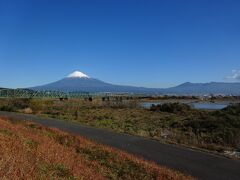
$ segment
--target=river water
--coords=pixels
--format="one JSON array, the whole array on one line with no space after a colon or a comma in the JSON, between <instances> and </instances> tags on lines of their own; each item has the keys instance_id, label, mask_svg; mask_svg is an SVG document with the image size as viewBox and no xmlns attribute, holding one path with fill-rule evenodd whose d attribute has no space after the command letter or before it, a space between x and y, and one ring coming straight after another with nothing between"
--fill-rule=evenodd
<instances>
[{"instance_id":1,"label":"river water","mask_svg":"<svg viewBox=\"0 0 240 180\"><path fill-rule=\"evenodd\" d=\"M228 106L229 105L228 103L222 104L213 103L203 102L194 102L190 103L186 103L189 105L193 108L195 109L210 110L219 110L224 108ZM142 108L143 107L149 109L153 104L156 105L162 104L166 102L143 102L140 104Z\"/></svg>"}]
</instances>

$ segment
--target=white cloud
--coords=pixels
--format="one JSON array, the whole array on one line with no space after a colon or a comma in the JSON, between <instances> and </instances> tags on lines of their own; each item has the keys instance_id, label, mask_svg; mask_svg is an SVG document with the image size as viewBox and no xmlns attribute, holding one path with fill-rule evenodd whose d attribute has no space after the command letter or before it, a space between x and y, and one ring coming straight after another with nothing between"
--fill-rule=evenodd
<instances>
[{"instance_id":1,"label":"white cloud","mask_svg":"<svg viewBox=\"0 0 240 180\"><path fill-rule=\"evenodd\" d=\"M227 79L238 81L240 81L240 70L232 70L232 72L230 76L227 76Z\"/></svg>"}]
</instances>

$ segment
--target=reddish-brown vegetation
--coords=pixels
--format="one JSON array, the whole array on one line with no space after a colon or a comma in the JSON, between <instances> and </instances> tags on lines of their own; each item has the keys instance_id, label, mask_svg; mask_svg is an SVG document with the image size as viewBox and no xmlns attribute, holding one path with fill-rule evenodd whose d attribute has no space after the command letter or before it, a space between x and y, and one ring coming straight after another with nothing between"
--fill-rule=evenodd
<instances>
[{"instance_id":1,"label":"reddish-brown vegetation","mask_svg":"<svg viewBox=\"0 0 240 180\"><path fill-rule=\"evenodd\" d=\"M183 175L181 173L162 167L160 167L153 163L148 162L124 152L100 145L81 137L73 136L58 130L46 128L29 122L21 122L9 120L5 118L0 118L0 176L4 179L173 179L192 179L191 177Z\"/></svg>"}]
</instances>

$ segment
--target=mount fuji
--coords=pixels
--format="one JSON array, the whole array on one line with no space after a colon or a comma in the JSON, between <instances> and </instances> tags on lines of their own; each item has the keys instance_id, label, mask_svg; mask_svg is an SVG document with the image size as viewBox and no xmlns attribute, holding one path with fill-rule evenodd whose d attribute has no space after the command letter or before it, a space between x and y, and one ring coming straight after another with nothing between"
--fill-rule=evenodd
<instances>
[{"instance_id":1,"label":"mount fuji","mask_svg":"<svg viewBox=\"0 0 240 180\"><path fill-rule=\"evenodd\" d=\"M29 89L41 91L46 90L52 91L73 92L78 92L76 91L83 92L114 92L137 93L150 92L154 89L140 87L124 86L118 85L114 85L91 77L79 71L75 71L63 79L60 80L52 83L41 86L34 87L30 88Z\"/></svg>"},{"instance_id":2,"label":"mount fuji","mask_svg":"<svg viewBox=\"0 0 240 180\"><path fill-rule=\"evenodd\" d=\"M209 94L236 95L240 95L240 83L226 83L222 82L200 83L185 83L175 87L162 89L160 88L148 88L140 87L126 86L110 84L100 80L91 77L79 71L75 71L64 78L60 80L46 85L29 88L29 89L43 91L51 91L74 92L85 92L96 93L101 92L124 93L137 93L156 94L160 94L183 95L204 95Z\"/></svg>"}]
</instances>

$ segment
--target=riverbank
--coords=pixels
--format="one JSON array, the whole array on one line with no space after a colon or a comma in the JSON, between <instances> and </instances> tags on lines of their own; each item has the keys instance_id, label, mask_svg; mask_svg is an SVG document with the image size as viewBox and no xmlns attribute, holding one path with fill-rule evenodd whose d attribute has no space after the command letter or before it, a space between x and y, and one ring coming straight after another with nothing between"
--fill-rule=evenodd
<instances>
[{"instance_id":1,"label":"riverbank","mask_svg":"<svg viewBox=\"0 0 240 180\"><path fill-rule=\"evenodd\" d=\"M186 176L176 171L171 170L133 156L122 151L118 150L98 144L85 138L68 134L55 129L51 129L43 127L34 123L0 117L0 151L1 155L0 168L0 174L1 178L21 179L107 179L171 179L176 180L193 179L189 176Z\"/></svg>"},{"instance_id":2,"label":"riverbank","mask_svg":"<svg viewBox=\"0 0 240 180\"><path fill-rule=\"evenodd\" d=\"M162 142L185 145L185 146L198 148L224 154L225 151L233 152L238 150L240 145L240 125L239 106L234 107L225 110L209 111L192 109L191 107L184 108L183 104L174 104L174 103L165 110L153 109L146 109L136 106L139 102L132 101L123 103L119 102L100 102L98 101L88 102L81 100L58 101L58 100L19 100L2 101L1 104L0 109L10 111L18 111L24 113L36 114L45 117L51 117L79 123L98 128L109 129L117 132L130 134L155 139Z\"/></svg>"}]
</instances>

